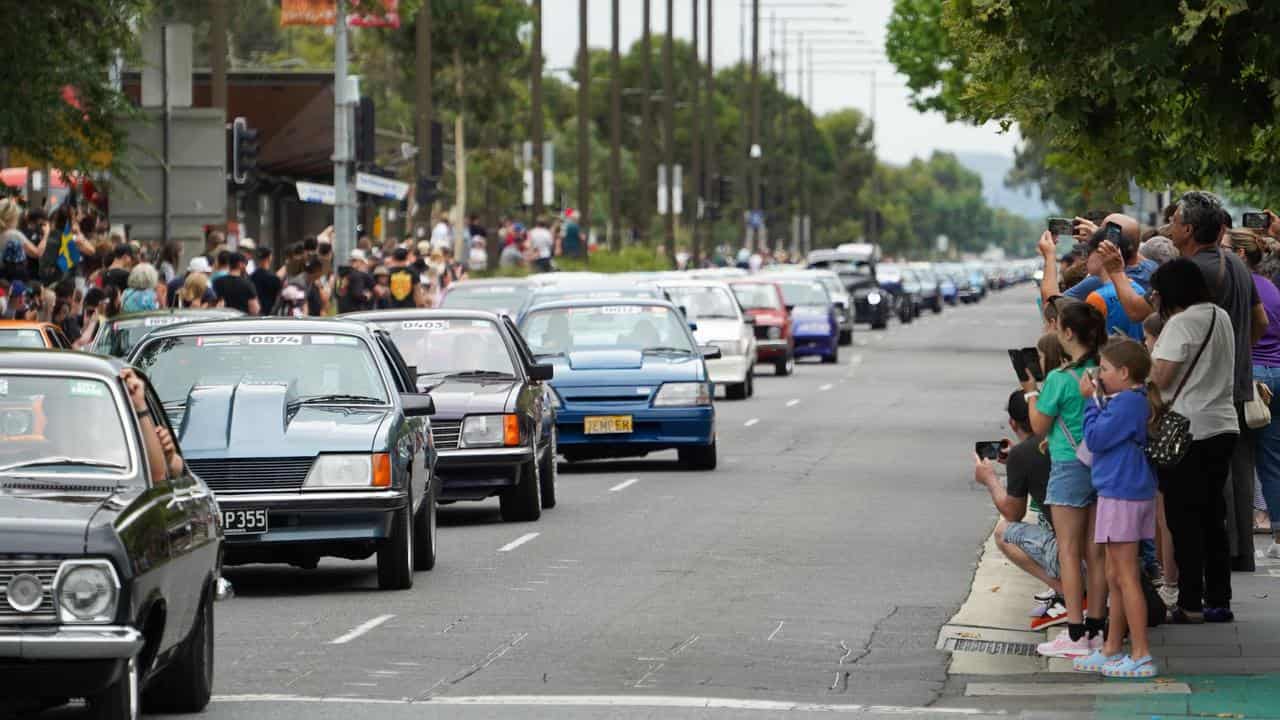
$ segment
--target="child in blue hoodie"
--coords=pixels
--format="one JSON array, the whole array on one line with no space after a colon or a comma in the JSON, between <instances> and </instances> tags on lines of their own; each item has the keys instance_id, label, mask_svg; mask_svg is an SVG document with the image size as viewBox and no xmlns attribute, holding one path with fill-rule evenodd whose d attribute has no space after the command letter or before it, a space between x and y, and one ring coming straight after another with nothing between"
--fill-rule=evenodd
<instances>
[{"instance_id":1,"label":"child in blue hoodie","mask_svg":"<svg viewBox=\"0 0 1280 720\"><path fill-rule=\"evenodd\" d=\"M1150 654L1146 624L1147 608L1141 583L1138 542L1155 538L1157 478L1145 454L1151 403L1160 403L1158 391L1145 385L1153 363L1142 343L1117 336L1106 343L1101 350L1098 374L1081 379L1080 393L1093 401L1086 403L1083 427L1086 444L1093 454L1091 478L1098 495L1094 525L1095 543L1105 546L1108 589L1111 600L1109 628L1103 648L1073 662L1076 671L1098 672L1108 677L1150 678L1159 674ZM1131 641L1130 654L1124 655L1121 649L1127 631Z\"/></svg>"}]
</instances>

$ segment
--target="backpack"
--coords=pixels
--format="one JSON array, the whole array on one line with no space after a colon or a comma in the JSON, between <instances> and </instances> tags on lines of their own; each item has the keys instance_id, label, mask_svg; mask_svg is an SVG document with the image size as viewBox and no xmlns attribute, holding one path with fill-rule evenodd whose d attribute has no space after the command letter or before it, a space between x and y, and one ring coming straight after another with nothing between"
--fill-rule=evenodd
<instances>
[{"instance_id":1,"label":"backpack","mask_svg":"<svg viewBox=\"0 0 1280 720\"><path fill-rule=\"evenodd\" d=\"M5 278L11 280L27 278L27 261L22 238L17 232L7 233L0 261L0 270Z\"/></svg>"}]
</instances>

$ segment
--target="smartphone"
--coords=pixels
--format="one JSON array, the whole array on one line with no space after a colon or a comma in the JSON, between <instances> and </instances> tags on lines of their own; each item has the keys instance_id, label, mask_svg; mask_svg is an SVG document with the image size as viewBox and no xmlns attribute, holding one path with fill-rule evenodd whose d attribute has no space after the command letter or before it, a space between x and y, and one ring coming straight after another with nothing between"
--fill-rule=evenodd
<instances>
[{"instance_id":1,"label":"smartphone","mask_svg":"<svg viewBox=\"0 0 1280 720\"><path fill-rule=\"evenodd\" d=\"M1243 226L1248 229L1263 230L1267 229L1270 224L1270 216L1264 212L1247 212L1243 214Z\"/></svg>"},{"instance_id":2,"label":"smartphone","mask_svg":"<svg viewBox=\"0 0 1280 720\"><path fill-rule=\"evenodd\" d=\"M982 459L995 461L999 458L1002 445L1002 441L980 441L975 443L974 451L977 456Z\"/></svg>"},{"instance_id":3,"label":"smartphone","mask_svg":"<svg viewBox=\"0 0 1280 720\"><path fill-rule=\"evenodd\" d=\"M1024 347L1019 352L1022 358L1023 365L1032 378L1038 382L1044 382L1044 377L1043 369L1041 366L1039 351L1034 347Z\"/></svg>"},{"instance_id":4,"label":"smartphone","mask_svg":"<svg viewBox=\"0 0 1280 720\"><path fill-rule=\"evenodd\" d=\"M1019 382L1025 382L1030 379L1029 370L1026 366L1022 350L1018 349L1009 349L1008 352L1010 359L1012 365Z\"/></svg>"},{"instance_id":5,"label":"smartphone","mask_svg":"<svg viewBox=\"0 0 1280 720\"><path fill-rule=\"evenodd\" d=\"M1113 222L1108 222L1105 227L1106 239L1119 247L1122 241L1122 231L1120 226Z\"/></svg>"},{"instance_id":6,"label":"smartphone","mask_svg":"<svg viewBox=\"0 0 1280 720\"><path fill-rule=\"evenodd\" d=\"M1049 217L1047 222L1048 230L1054 235L1059 237L1072 235L1072 219L1060 217Z\"/></svg>"}]
</instances>

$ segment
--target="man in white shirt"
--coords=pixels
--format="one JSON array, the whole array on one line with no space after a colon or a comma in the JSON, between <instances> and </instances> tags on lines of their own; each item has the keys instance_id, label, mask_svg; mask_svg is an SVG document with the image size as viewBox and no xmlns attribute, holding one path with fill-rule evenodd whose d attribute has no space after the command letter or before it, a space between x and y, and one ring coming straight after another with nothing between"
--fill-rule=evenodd
<instances>
[{"instance_id":1,"label":"man in white shirt","mask_svg":"<svg viewBox=\"0 0 1280 720\"><path fill-rule=\"evenodd\" d=\"M554 238L545 219L539 218L536 222L534 227L529 232L529 242L535 253L535 266L538 272L548 272L552 270L551 261L554 250Z\"/></svg>"},{"instance_id":2,"label":"man in white shirt","mask_svg":"<svg viewBox=\"0 0 1280 720\"><path fill-rule=\"evenodd\" d=\"M438 217L437 222L432 231L430 242L432 250L437 249L443 250L446 247L452 247L453 239L452 229L449 223L447 214L442 212Z\"/></svg>"}]
</instances>

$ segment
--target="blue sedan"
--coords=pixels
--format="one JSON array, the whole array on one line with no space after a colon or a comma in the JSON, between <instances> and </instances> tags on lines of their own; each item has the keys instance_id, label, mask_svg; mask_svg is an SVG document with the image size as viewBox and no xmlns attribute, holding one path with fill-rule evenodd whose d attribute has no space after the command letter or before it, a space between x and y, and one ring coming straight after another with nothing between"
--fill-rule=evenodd
<instances>
[{"instance_id":1,"label":"blue sedan","mask_svg":"<svg viewBox=\"0 0 1280 720\"><path fill-rule=\"evenodd\" d=\"M819 282L812 280L789 280L779 277L776 282L782 290L784 301L791 314L796 357L819 356L823 363L838 363L839 345L839 326L832 299L824 286Z\"/></svg>"},{"instance_id":2,"label":"blue sedan","mask_svg":"<svg viewBox=\"0 0 1280 720\"><path fill-rule=\"evenodd\" d=\"M643 456L651 452L676 449L682 462L695 469L708 470L716 468L717 458L713 391L704 360L720 356L717 348L699 349L681 312L664 299L621 299L557 301L529 308L519 327L538 360L555 364L552 386L558 406L556 421L558 450L568 461Z\"/></svg>"}]
</instances>

